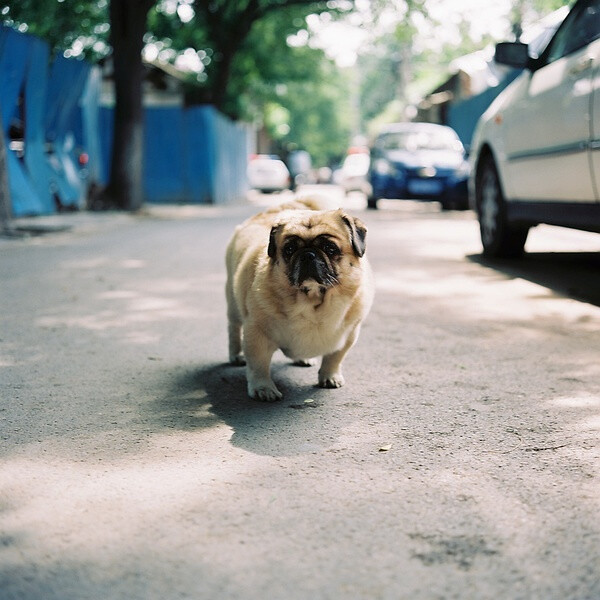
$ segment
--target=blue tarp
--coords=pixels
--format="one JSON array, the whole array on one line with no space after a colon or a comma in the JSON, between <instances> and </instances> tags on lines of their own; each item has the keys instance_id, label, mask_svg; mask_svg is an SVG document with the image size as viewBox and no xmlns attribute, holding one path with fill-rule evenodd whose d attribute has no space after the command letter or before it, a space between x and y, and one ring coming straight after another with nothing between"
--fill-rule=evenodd
<instances>
[{"instance_id":1,"label":"blue tarp","mask_svg":"<svg viewBox=\"0 0 600 600\"><path fill-rule=\"evenodd\" d=\"M75 208L83 206L86 194L86 181L76 160L76 151L85 151L89 157L87 180L102 185L108 182L113 130L113 108L99 108L101 72L82 60L67 59L60 54L51 62L48 45L39 39L0 25L0 103L7 153L9 184L14 216L45 214L56 211L57 206ZM248 126L232 122L210 106L186 107L145 107L144 172L144 197L148 202L195 203L225 203L241 198L247 189L246 170L250 132ZM16 125L22 130L24 153L10 149L10 131Z\"/></svg>"},{"instance_id":2,"label":"blue tarp","mask_svg":"<svg viewBox=\"0 0 600 600\"><path fill-rule=\"evenodd\" d=\"M80 174L75 154L75 123L79 102L83 94L90 71L89 63L79 60L68 59L58 54L51 66L46 104L46 133L48 141L52 143L54 155L52 165L55 171L54 184L62 206L67 207L76 207L84 200L85 192L85 186Z\"/></svg>"},{"instance_id":3,"label":"blue tarp","mask_svg":"<svg viewBox=\"0 0 600 600\"><path fill-rule=\"evenodd\" d=\"M7 154L9 185L14 216L45 214L56 211L58 201L62 207L79 207L85 198L85 186L74 158L74 128L79 100L88 79L90 65L86 62L58 56L51 64L49 49L46 42L0 25L0 102ZM12 139L23 144L19 154L10 148L11 128L23 136Z\"/></svg>"},{"instance_id":4,"label":"blue tarp","mask_svg":"<svg viewBox=\"0 0 600 600\"><path fill-rule=\"evenodd\" d=\"M448 115L448 125L456 131L466 148L470 147L471 142L475 127L479 118L487 109L493 101L516 77L521 71L515 70L509 73L497 86L491 87L479 94L462 101L450 105Z\"/></svg>"},{"instance_id":5,"label":"blue tarp","mask_svg":"<svg viewBox=\"0 0 600 600\"><path fill-rule=\"evenodd\" d=\"M2 111L3 134L8 148L10 129L24 117L19 99L25 84L26 71L29 64L30 44L30 37L18 33L9 28L0 27L0 107ZM23 163L14 151L7 150L7 158L9 177L9 186L11 194L13 214L17 216L25 214L38 214L44 212L44 204L35 189L26 171Z\"/></svg>"},{"instance_id":6,"label":"blue tarp","mask_svg":"<svg viewBox=\"0 0 600 600\"><path fill-rule=\"evenodd\" d=\"M49 47L40 40L28 37L30 54L30 60L26 75L26 81L24 98L25 102L25 123L24 136L25 148L24 161L27 174L41 202L41 212L48 213L55 211L54 200L50 182L54 180L54 173L47 160L45 127L44 123L48 76L49 56Z\"/></svg>"}]
</instances>

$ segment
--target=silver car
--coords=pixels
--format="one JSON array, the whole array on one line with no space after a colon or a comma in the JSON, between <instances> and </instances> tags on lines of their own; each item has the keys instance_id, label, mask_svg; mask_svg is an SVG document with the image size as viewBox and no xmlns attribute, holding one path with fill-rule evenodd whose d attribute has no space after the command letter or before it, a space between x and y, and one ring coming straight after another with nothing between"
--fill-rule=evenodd
<instances>
[{"instance_id":1,"label":"silver car","mask_svg":"<svg viewBox=\"0 0 600 600\"><path fill-rule=\"evenodd\" d=\"M527 45L518 42L499 44L496 49L496 62L523 69L522 73L500 94L481 118L474 133L471 148L472 171L469 184L471 206L477 211L484 254L491 256L517 256L523 253L529 229L533 226L542 223L600 232L600 0L578 0L540 56L532 59Z\"/></svg>"}]
</instances>

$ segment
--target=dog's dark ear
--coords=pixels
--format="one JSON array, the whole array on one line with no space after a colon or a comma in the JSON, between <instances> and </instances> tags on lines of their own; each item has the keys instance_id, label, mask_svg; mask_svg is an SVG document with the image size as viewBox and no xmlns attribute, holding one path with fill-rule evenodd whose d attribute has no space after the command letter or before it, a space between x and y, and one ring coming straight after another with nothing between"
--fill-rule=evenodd
<instances>
[{"instance_id":1,"label":"dog's dark ear","mask_svg":"<svg viewBox=\"0 0 600 600\"><path fill-rule=\"evenodd\" d=\"M366 236L367 230L364 224L356 217L351 217L345 214L342 214L342 220L349 229L352 247L356 256L361 258L364 254L366 249Z\"/></svg>"},{"instance_id":2,"label":"dog's dark ear","mask_svg":"<svg viewBox=\"0 0 600 600\"><path fill-rule=\"evenodd\" d=\"M276 239L275 239L280 227L278 224L272 227L270 234L268 249L268 256L273 259L276 255L277 250Z\"/></svg>"}]
</instances>

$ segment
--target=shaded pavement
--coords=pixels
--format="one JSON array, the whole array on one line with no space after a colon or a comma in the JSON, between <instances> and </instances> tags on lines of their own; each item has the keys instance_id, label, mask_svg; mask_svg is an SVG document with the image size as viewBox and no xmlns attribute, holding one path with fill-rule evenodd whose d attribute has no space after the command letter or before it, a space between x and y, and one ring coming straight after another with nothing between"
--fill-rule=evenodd
<instances>
[{"instance_id":1,"label":"shaded pavement","mask_svg":"<svg viewBox=\"0 0 600 600\"><path fill-rule=\"evenodd\" d=\"M598 238L543 229L531 237L532 256L520 265L494 265L480 259L477 227L470 213L441 213L436 205L405 202L370 212L351 206L368 225L368 250L378 282L375 305L345 366L347 385L338 391L316 388L316 369L293 367L278 355L272 369L285 398L279 403L263 404L246 399L244 371L227 365L223 254L230 233L255 207L158 207L141 217L119 214L71 215L46 221L56 226L67 221L69 229L20 240L0 240L0 599L315 599L463 599L468 598L579 599L600 597L600 311L596 297ZM552 265L553 252L569 254L572 266Z\"/></svg>"}]
</instances>

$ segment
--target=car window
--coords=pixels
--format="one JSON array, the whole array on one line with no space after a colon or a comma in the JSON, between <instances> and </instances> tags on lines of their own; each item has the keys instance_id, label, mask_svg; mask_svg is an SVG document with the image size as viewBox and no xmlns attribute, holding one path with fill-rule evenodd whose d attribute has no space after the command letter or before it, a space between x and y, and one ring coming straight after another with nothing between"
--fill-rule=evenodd
<instances>
[{"instance_id":1,"label":"car window","mask_svg":"<svg viewBox=\"0 0 600 600\"><path fill-rule=\"evenodd\" d=\"M552 62L570 54L575 51L583 47L600 36L600 0L586 0L575 5L571 12L551 42L546 55L546 63Z\"/></svg>"},{"instance_id":2,"label":"car window","mask_svg":"<svg viewBox=\"0 0 600 600\"><path fill-rule=\"evenodd\" d=\"M434 132L422 130L424 131L408 131L391 133L381 136L377 145L380 150L391 150L404 149L412 152L420 150L461 150L461 145L459 139L449 132Z\"/></svg>"}]
</instances>

